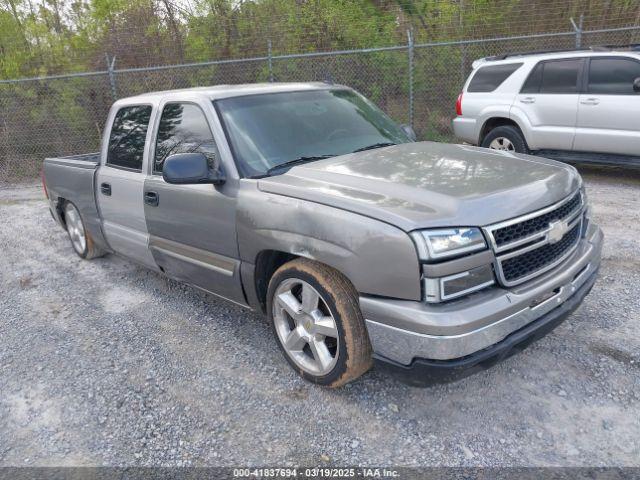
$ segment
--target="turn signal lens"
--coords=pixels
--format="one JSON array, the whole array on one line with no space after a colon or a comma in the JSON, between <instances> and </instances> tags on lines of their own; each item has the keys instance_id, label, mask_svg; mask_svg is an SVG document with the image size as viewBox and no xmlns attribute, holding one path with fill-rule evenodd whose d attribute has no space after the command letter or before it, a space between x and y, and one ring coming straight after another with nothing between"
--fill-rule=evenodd
<instances>
[{"instance_id":1,"label":"turn signal lens","mask_svg":"<svg viewBox=\"0 0 640 480\"><path fill-rule=\"evenodd\" d=\"M441 278L425 278L425 285L426 301L430 303L437 303L466 295L488 287L494 284L494 277L493 270L491 265L485 265L467 271Z\"/></svg>"}]
</instances>

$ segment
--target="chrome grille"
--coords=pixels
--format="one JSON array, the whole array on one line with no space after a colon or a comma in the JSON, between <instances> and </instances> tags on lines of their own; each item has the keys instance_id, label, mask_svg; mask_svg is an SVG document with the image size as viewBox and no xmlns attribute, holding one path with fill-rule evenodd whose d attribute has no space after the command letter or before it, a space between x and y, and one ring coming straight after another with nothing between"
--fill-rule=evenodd
<instances>
[{"instance_id":1,"label":"chrome grille","mask_svg":"<svg viewBox=\"0 0 640 480\"><path fill-rule=\"evenodd\" d=\"M505 260L501 262L502 270L505 279L510 282L520 279L540 270L548 265L553 263L559 258L563 256L568 249L577 242L580 232L580 224L576 224L558 243L552 244L547 244L541 247L534 249L522 254Z\"/></svg>"},{"instance_id":2,"label":"chrome grille","mask_svg":"<svg viewBox=\"0 0 640 480\"><path fill-rule=\"evenodd\" d=\"M582 221L583 204L582 193L578 191L565 199L540 211L484 228L496 255L496 273L501 284L508 286L520 284L549 270L560 263L574 251L579 241Z\"/></svg>"},{"instance_id":3,"label":"chrome grille","mask_svg":"<svg viewBox=\"0 0 640 480\"><path fill-rule=\"evenodd\" d=\"M547 228L550 222L565 218L581 207L581 195L578 191L571 199L552 211L521 222L510 225L494 230L493 233L496 245L500 247L543 231Z\"/></svg>"}]
</instances>

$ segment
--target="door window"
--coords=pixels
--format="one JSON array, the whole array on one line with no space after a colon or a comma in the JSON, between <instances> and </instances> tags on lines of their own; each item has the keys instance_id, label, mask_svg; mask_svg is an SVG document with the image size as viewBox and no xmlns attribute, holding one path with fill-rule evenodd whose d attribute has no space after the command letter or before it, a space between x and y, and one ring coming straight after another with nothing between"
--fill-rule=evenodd
<instances>
[{"instance_id":1,"label":"door window","mask_svg":"<svg viewBox=\"0 0 640 480\"><path fill-rule=\"evenodd\" d=\"M522 88L521 93L525 94L532 93L539 93L543 70L544 66L544 62L539 62L534 68L529 75Z\"/></svg>"},{"instance_id":2,"label":"door window","mask_svg":"<svg viewBox=\"0 0 640 480\"><path fill-rule=\"evenodd\" d=\"M576 60L566 60L545 62L540 87L540 93L565 94L578 93L578 79L581 68L582 60L577 58Z\"/></svg>"},{"instance_id":3,"label":"door window","mask_svg":"<svg viewBox=\"0 0 640 480\"><path fill-rule=\"evenodd\" d=\"M116 114L110 134L106 164L117 168L121 168L134 171L141 171L147 130L151 114L152 106L130 106L121 108Z\"/></svg>"},{"instance_id":4,"label":"door window","mask_svg":"<svg viewBox=\"0 0 640 480\"><path fill-rule=\"evenodd\" d=\"M596 94L627 95L635 95L636 93L633 88L633 84L635 79L640 77L640 63L629 59L613 58L594 58L590 60L588 92Z\"/></svg>"},{"instance_id":5,"label":"door window","mask_svg":"<svg viewBox=\"0 0 640 480\"><path fill-rule=\"evenodd\" d=\"M191 153L195 152L204 153L209 161L210 168L217 166L218 151L206 118L202 110L197 105L186 103L172 103L164 106L158 130L153 168L153 174L161 174L164 162L168 156L180 153Z\"/></svg>"},{"instance_id":6,"label":"door window","mask_svg":"<svg viewBox=\"0 0 640 480\"><path fill-rule=\"evenodd\" d=\"M548 61L538 63L530 73L521 90L523 94L537 93L554 94L569 94L578 92L578 80L581 69L582 59L574 59L572 60Z\"/></svg>"}]
</instances>

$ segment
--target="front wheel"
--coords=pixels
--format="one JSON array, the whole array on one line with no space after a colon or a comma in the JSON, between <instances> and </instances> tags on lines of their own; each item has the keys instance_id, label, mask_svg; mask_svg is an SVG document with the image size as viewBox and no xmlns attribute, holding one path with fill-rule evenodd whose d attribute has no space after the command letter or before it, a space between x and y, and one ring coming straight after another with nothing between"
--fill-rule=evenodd
<instances>
[{"instance_id":1,"label":"front wheel","mask_svg":"<svg viewBox=\"0 0 640 480\"><path fill-rule=\"evenodd\" d=\"M306 379L314 383L332 387L339 387L361 376L372 367L372 351L365 324L359 306L358 295L351 283L339 272L325 265L306 259L296 259L277 269L270 282L268 292L268 311L275 337L289 364Z\"/></svg>"},{"instance_id":2,"label":"front wheel","mask_svg":"<svg viewBox=\"0 0 640 480\"><path fill-rule=\"evenodd\" d=\"M510 125L504 125L492 129L484 138L481 145L482 147L497 150L514 152L515 153L529 153L529 150L526 141L518 128Z\"/></svg>"}]
</instances>

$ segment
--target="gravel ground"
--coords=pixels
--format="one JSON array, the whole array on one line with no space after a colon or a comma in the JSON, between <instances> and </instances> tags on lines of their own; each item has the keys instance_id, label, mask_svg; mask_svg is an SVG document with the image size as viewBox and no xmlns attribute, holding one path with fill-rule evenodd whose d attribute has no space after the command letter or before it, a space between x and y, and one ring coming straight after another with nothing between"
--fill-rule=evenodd
<instances>
[{"instance_id":1,"label":"gravel ground","mask_svg":"<svg viewBox=\"0 0 640 480\"><path fill-rule=\"evenodd\" d=\"M601 277L581 308L552 333L523 352L489 370L453 384L423 389L410 387L376 370L341 390L327 390L305 383L289 367L282 357L263 318L112 256L89 262L80 260L73 252L64 232L52 222L38 187L0 190L0 466L51 465L311 465L334 464L460 466L640 466L640 176L611 170L584 171L596 219L607 235Z\"/></svg>"}]
</instances>

